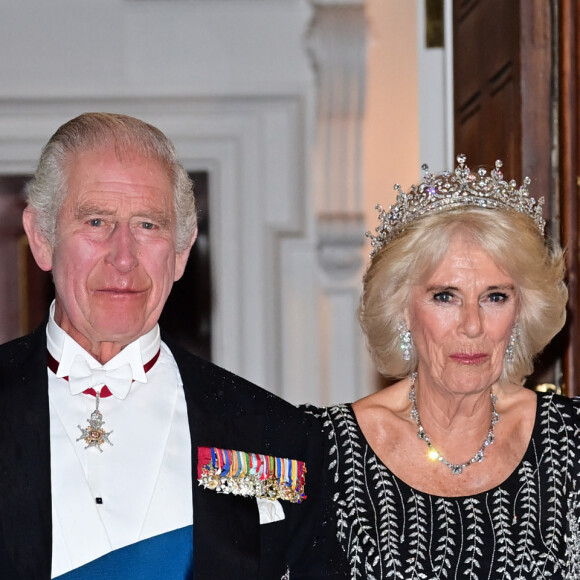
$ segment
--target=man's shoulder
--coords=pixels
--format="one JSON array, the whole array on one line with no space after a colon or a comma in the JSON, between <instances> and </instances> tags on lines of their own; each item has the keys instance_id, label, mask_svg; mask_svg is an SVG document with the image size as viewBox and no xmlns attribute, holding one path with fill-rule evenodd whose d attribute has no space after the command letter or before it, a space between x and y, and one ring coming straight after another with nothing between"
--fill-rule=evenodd
<instances>
[{"instance_id":1,"label":"man's shoulder","mask_svg":"<svg viewBox=\"0 0 580 580\"><path fill-rule=\"evenodd\" d=\"M184 350L164 337L164 341L171 350L181 374L193 439L196 445L213 446L305 460L311 465L314 456L319 457L322 447L322 435L315 418L276 395L229 371Z\"/></svg>"},{"instance_id":2,"label":"man's shoulder","mask_svg":"<svg viewBox=\"0 0 580 580\"><path fill-rule=\"evenodd\" d=\"M300 415L304 414L294 406L271 392L228 370L189 352L166 337L164 337L164 341L170 349L178 365L186 391L190 389L195 391L197 396L209 404L213 404L218 407L226 405L229 409L236 403L243 404L246 412L251 409L257 412L278 410L293 414Z\"/></svg>"},{"instance_id":3,"label":"man's shoulder","mask_svg":"<svg viewBox=\"0 0 580 580\"><path fill-rule=\"evenodd\" d=\"M46 349L45 334L45 326L43 325L30 334L12 340L0 345L0 367L9 368L18 368L29 364L31 357L36 357Z\"/></svg>"},{"instance_id":4,"label":"man's shoulder","mask_svg":"<svg viewBox=\"0 0 580 580\"><path fill-rule=\"evenodd\" d=\"M30 335L15 339L0 346L0 422L5 424L4 433L14 421L18 422L22 417L16 418L15 409L21 410L26 409L28 416L36 416L35 421L39 421L45 408L48 410L47 389L38 389L47 380L46 361L46 337L45 326L41 326Z\"/></svg>"}]
</instances>

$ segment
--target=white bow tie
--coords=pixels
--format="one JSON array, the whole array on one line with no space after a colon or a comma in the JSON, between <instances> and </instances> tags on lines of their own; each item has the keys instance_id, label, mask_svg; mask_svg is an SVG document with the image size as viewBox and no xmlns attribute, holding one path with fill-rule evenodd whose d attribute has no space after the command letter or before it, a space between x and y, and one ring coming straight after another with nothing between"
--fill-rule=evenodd
<instances>
[{"instance_id":1,"label":"white bow tie","mask_svg":"<svg viewBox=\"0 0 580 580\"><path fill-rule=\"evenodd\" d=\"M92 369L87 362L82 356L77 355L74 360L69 372L68 377L70 386L71 394L76 395L81 393L89 388L93 388L99 385L106 385L116 398L125 399L130 389L133 379L132 366L127 363L115 369Z\"/></svg>"}]
</instances>

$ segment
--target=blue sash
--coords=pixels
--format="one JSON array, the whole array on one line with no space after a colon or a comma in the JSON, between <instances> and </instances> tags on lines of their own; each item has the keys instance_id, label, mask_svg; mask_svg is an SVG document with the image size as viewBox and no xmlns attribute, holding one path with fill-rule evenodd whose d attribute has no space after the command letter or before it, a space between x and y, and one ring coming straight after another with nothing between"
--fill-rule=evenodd
<instances>
[{"instance_id":1,"label":"blue sash","mask_svg":"<svg viewBox=\"0 0 580 580\"><path fill-rule=\"evenodd\" d=\"M150 538L111 552L78 568L59 576L56 580L156 580L160 579L169 580L188 580L192 578L193 566L193 526L186 527Z\"/></svg>"}]
</instances>

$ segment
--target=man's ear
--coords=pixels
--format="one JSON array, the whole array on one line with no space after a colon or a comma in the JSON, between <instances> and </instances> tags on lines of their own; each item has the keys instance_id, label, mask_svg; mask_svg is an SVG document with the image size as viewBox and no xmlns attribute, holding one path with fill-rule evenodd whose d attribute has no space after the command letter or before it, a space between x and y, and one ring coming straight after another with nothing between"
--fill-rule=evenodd
<instances>
[{"instance_id":1,"label":"man's ear","mask_svg":"<svg viewBox=\"0 0 580 580\"><path fill-rule=\"evenodd\" d=\"M175 260L175 271L174 282L179 280L183 275L191 249L197 237L198 229L196 228L187 247L184 251L180 253L176 253Z\"/></svg>"},{"instance_id":2,"label":"man's ear","mask_svg":"<svg viewBox=\"0 0 580 580\"><path fill-rule=\"evenodd\" d=\"M37 223L36 214L34 210L28 206L23 212L23 224L29 243L30 249L37 264L43 271L50 271L52 268L52 262L53 250L52 246L39 229Z\"/></svg>"}]
</instances>

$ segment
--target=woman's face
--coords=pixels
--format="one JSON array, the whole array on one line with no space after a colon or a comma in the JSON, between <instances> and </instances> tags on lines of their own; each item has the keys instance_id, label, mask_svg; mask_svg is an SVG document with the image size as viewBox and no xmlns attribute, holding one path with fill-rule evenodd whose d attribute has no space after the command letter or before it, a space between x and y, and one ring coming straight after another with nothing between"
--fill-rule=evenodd
<instances>
[{"instance_id":1,"label":"woman's face","mask_svg":"<svg viewBox=\"0 0 580 580\"><path fill-rule=\"evenodd\" d=\"M478 244L465 235L459 235L452 240L445 257L428 279L413 288L410 307L407 312L407 321L418 355L418 373L422 383L428 382L453 393L464 393L479 392L489 387L498 380L501 373L504 356L518 312L518 296L514 280L497 266L488 254L483 251Z\"/></svg>"}]
</instances>

